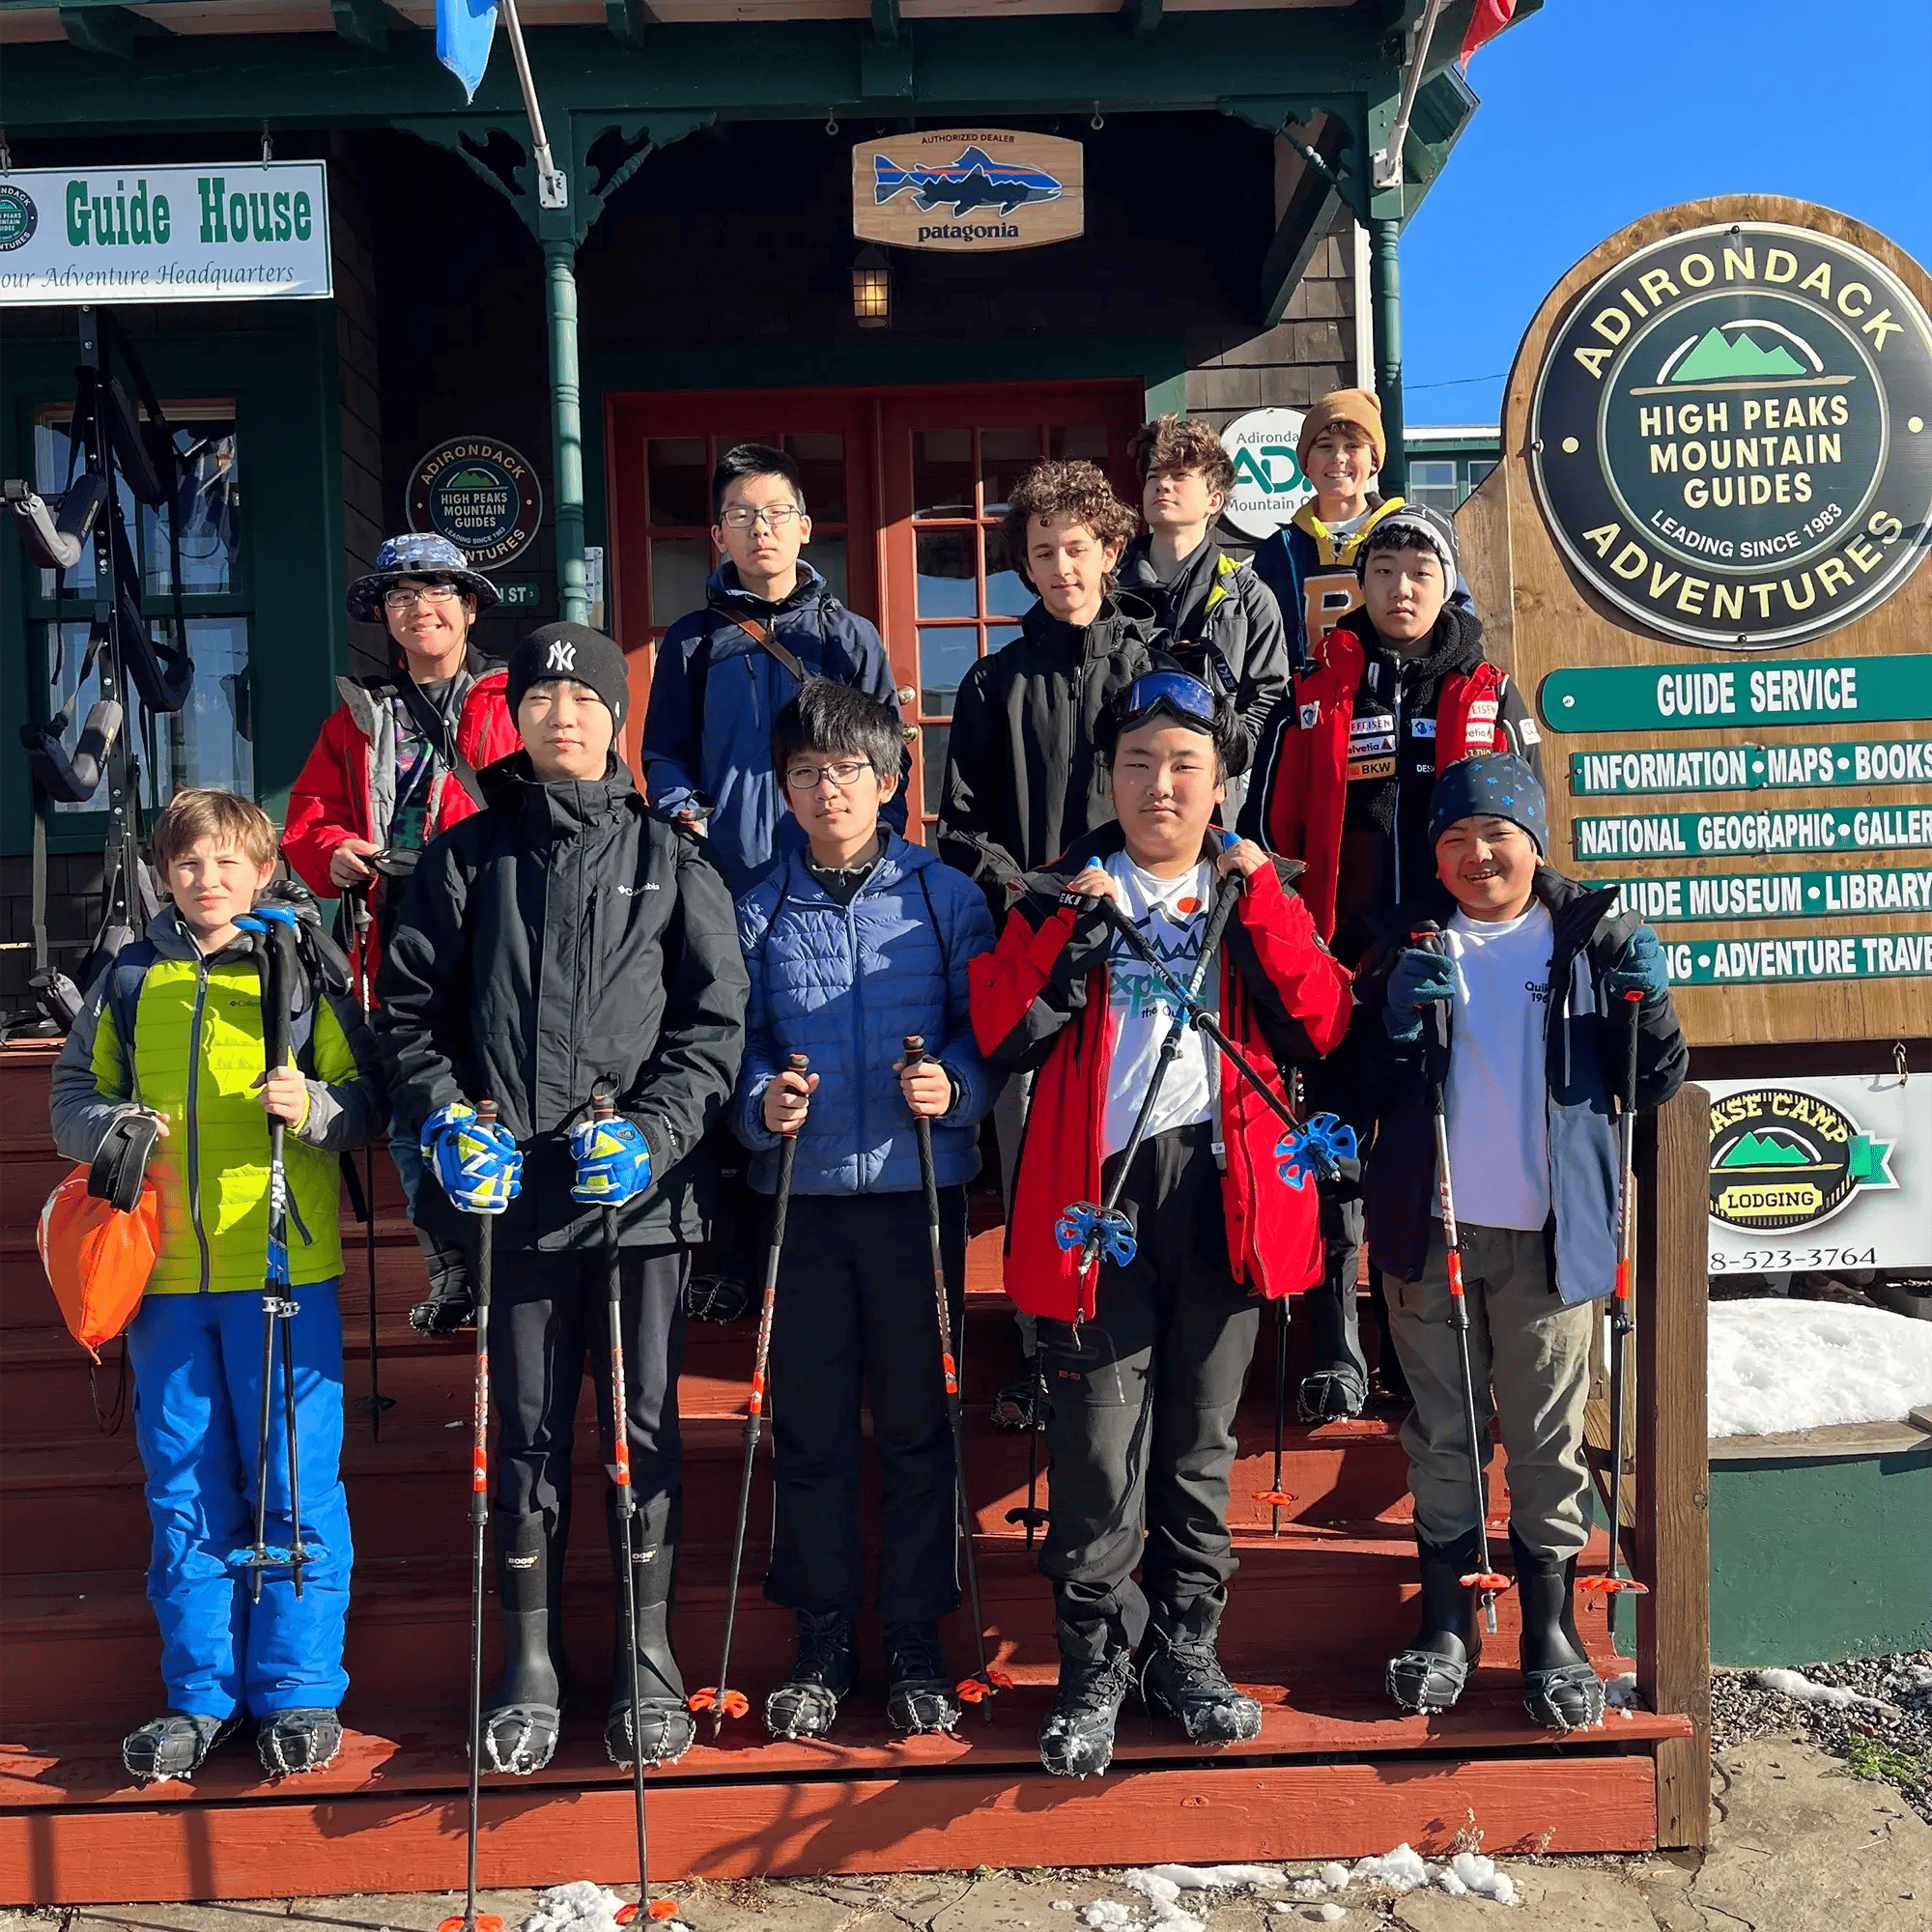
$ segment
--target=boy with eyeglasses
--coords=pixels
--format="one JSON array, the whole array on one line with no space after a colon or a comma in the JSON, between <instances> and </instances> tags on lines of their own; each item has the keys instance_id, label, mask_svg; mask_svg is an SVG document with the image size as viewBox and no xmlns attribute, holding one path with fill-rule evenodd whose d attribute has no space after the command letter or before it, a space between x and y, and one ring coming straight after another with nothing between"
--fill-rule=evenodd
<instances>
[{"instance_id":1,"label":"boy with eyeglasses","mask_svg":"<svg viewBox=\"0 0 1932 1932\"><path fill-rule=\"evenodd\" d=\"M788 453L749 441L725 450L712 476L713 542L722 559L707 581L704 607L676 622L660 642L639 750L644 787L652 810L700 830L733 895L745 894L781 853L798 850L805 841L797 820L787 814L772 763L771 735L777 717L810 676L853 686L896 708L896 691L890 663L876 629L837 598L822 575L801 556L812 528L798 468ZM742 1151L727 1133L718 1149L725 1176L720 1247L711 1266L692 1283L692 1312L721 1321L741 1316L750 1303L756 1212L742 1177ZM898 787L883 806L893 830L905 830L903 781L911 766L902 752Z\"/></svg>"},{"instance_id":2,"label":"boy with eyeglasses","mask_svg":"<svg viewBox=\"0 0 1932 1932\"><path fill-rule=\"evenodd\" d=\"M1244 1057L1283 1098L1286 1069L1333 1048L1350 1022L1350 977L1318 939L1289 866L1213 826L1237 740L1225 701L1183 672L1162 669L1137 679L1103 715L1097 738L1115 818L1024 882L995 952L972 969L974 1033L994 1068L1036 1072L1009 1231L1005 1287L1036 1318L1051 1386L1049 1512L1039 1568L1055 1584L1060 1682L1039 1736L1041 1763L1056 1776L1086 1776L1108 1769L1119 1710L1136 1675L1143 1700L1203 1745L1256 1737L1262 1713L1222 1672L1215 1642L1236 1560L1226 1524L1236 1415L1265 1299L1302 1291L1321 1275L1319 1225L1309 1169L1271 1109L1188 1028L1170 1056L1174 994L1101 911L1104 901L1185 986L1197 985ZM1216 918L1226 893L1239 894L1224 925Z\"/></svg>"},{"instance_id":3,"label":"boy with eyeglasses","mask_svg":"<svg viewBox=\"0 0 1932 1932\"><path fill-rule=\"evenodd\" d=\"M763 1197L774 1193L783 1140L797 1141L773 1333L775 1527L766 1596L798 1615L798 1659L765 1704L766 1724L776 1738L824 1735L859 1676L854 1626L862 1602L862 1402L869 1406L881 1488L878 1609L884 1621L889 1719L900 1733L952 1729L958 1716L936 1628L960 1603L954 1556L954 1483L915 1117L930 1121L945 1270L958 1328L966 1236L965 1183L979 1171L978 1127L1000 1083L983 1065L970 1026L968 967L994 944L984 901L963 877L880 821L897 787L900 739L896 711L851 688L813 678L777 719L771 753L806 841L738 902L738 929L751 979L746 1052L733 1101L732 1126L753 1156L752 1185ZM908 1066L902 1042L922 1037L926 1056ZM807 1057L804 1075L787 1067L793 1054Z\"/></svg>"}]
</instances>

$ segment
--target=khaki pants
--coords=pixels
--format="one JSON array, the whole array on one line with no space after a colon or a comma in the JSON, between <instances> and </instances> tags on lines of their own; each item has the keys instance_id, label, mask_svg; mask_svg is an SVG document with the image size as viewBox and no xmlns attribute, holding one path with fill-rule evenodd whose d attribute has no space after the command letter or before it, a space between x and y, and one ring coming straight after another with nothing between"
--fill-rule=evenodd
<instances>
[{"instance_id":1,"label":"khaki pants","mask_svg":"<svg viewBox=\"0 0 1932 1932\"><path fill-rule=\"evenodd\" d=\"M1491 1455L1490 1420L1497 1416L1507 1459L1512 1525L1526 1548L1561 1557L1583 1550L1592 1516L1583 1432L1592 1325L1601 1316L1597 1303L1568 1308L1550 1288L1542 1234L1465 1225L1460 1228L1479 1435L1486 1470ZM1403 1427L1417 1530L1428 1543L1444 1546L1476 1526L1459 1351L1451 1321L1445 1253L1438 1231L1420 1280L1409 1284L1385 1276L1392 1336L1411 1388L1415 1406Z\"/></svg>"}]
</instances>

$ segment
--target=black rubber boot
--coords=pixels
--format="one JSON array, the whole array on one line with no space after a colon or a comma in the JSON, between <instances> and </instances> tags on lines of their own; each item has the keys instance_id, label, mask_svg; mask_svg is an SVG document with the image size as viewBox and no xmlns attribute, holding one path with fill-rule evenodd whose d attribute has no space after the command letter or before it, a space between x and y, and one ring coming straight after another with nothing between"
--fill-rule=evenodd
<instances>
[{"instance_id":1,"label":"black rubber boot","mask_svg":"<svg viewBox=\"0 0 1932 1932\"><path fill-rule=\"evenodd\" d=\"M504 1658L503 1675L482 1713L483 1771L526 1776L545 1768L554 1754L560 1730L563 1686L553 1653L553 1577L560 1565L563 1542L544 1512L522 1516L497 1511L493 1520Z\"/></svg>"},{"instance_id":2,"label":"black rubber boot","mask_svg":"<svg viewBox=\"0 0 1932 1932\"><path fill-rule=\"evenodd\" d=\"M1263 1716L1258 1702L1238 1690L1226 1677L1217 1658L1215 1641L1223 1608L1223 1596L1218 1592L1198 1599L1178 1611L1156 1604L1140 1660L1140 1692L1149 1710L1178 1720L1192 1743L1215 1746L1258 1737Z\"/></svg>"},{"instance_id":3,"label":"black rubber boot","mask_svg":"<svg viewBox=\"0 0 1932 1932\"><path fill-rule=\"evenodd\" d=\"M272 1777L322 1772L333 1762L342 1746L343 1734L337 1712L328 1708L294 1708L267 1715L259 1725L257 1739L259 1755L267 1775Z\"/></svg>"},{"instance_id":4,"label":"black rubber boot","mask_svg":"<svg viewBox=\"0 0 1932 1932\"><path fill-rule=\"evenodd\" d=\"M859 1675L853 1620L842 1612L798 1610L799 1652L788 1677L769 1693L764 1711L767 1729L774 1738L786 1741L826 1735L836 1719L839 1702L852 1691Z\"/></svg>"},{"instance_id":5,"label":"black rubber boot","mask_svg":"<svg viewBox=\"0 0 1932 1932\"><path fill-rule=\"evenodd\" d=\"M211 1752L233 1734L242 1721L239 1713L224 1719L170 1711L137 1728L124 1739L122 1748L124 1765L131 1776L146 1784L190 1778Z\"/></svg>"},{"instance_id":6,"label":"black rubber boot","mask_svg":"<svg viewBox=\"0 0 1932 1932\"><path fill-rule=\"evenodd\" d=\"M1350 1246L1343 1261L1337 1261L1331 1242L1328 1278L1303 1294L1297 1316L1311 1326L1316 1367L1299 1384L1296 1403L1300 1421L1312 1424L1359 1416L1367 1405L1368 1374L1358 1333L1358 1293L1353 1271L1359 1264L1359 1250Z\"/></svg>"},{"instance_id":7,"label":"black rubber boot","mask_svg":"<svg viewBox=\"0 0 1932 1932\"><path fill-rule=\"evenodd\" d=\"M680 1498L660 1497L641 1507L632 1527L632 1563L637 1579L639 1685L638 1738L646 1766L674 1762L690 1748L696 1738L696 1722L687 1706L685 1687L670 1647L668 1634ZM617 1577L617 1641L606 1728L606 1746L612 1762L627 1767L634 1762L629 1666L625 1651L622 1526L612 1494L607 1497L607 1528Z\"/></svg>"},{"instance_id":8,"label":"black rubber boot","mask_svg":"<svg viewBox=\"0 0 1932 1932\"><path fill-rule=\"evenodd\" d=\"M903 1734L952 1731L962 1714L947 1673L936 1622L896 1622L886 1625L885 1648L889 1685L887 1713L895 1729Z\"/></svg>"},{"instance_id":9,"label":"black rubber boot","mask_svg":"<svg viewBox=\"0 0 1932 1932\"><path fill-rule=\"evenodd\" d=\"M475 1301L466 1250L443 1243L419 1227L415 1233L429 1279L429 1295L412 1307L409 1316L410 1326L418 1332L431 1335L451 1334L474 1328Z\"/></svg>"},{"instance_id":10,"label":"black rubber boot","mask_svg":"<svg viewBox=\"0 0 1932 1932\"><path fill-rule=\"evenodd\" d=\"M1537 1723L1562 1732L1596 1725L1604 1721L1605 1699L1604 1683L1587 1658L1574 1621L1573 1593L1576 1559L1528 1550L1512 1526L1510 1534L1521 1621L1520 1651L1525 1711Z\"/></svg>"},{"instance_id":11,"label":"black rubber boot","mask_svg":"<svg viewBox=\"0 0 1932 1932\"><path fill-rule=\"evenodd\" d=\"M1385 1682L1388 1694L1406 1711L1427 1714L1448 1711L1456 1704L1481 1653L1475 1591L1461 1580L1480 1568L1480 1539L1472 1529L1447 1546L1436 1547L1417 1537L1421 1582L1421 1622L1415 1641L1388 1662Z\"/></svg>"},{"instance_id":12,"label":"black rubber boot","mask_svg":"<svg viewBox=\"0 0 1932 1932\"><path fill-rule=\"evenodd\" d=\"M1060 1651L1060 1670L1054 1702L1039 1730L1039 1752L1042 1765L1052 1775L1076 1777L1104 1774L1111 1762L1118 1716L1133 1677L1132 1653L1122 1633L1109 1621L1074 1625L1057 1619L1056 1634Z\"/></svg>"}]
</instances>

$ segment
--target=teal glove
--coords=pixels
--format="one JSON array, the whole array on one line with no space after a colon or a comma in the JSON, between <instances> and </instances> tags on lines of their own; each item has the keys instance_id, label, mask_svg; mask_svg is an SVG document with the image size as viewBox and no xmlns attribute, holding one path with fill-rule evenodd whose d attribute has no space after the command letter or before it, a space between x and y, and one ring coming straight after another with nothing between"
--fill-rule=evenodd
<instances>
[{"instance_id":1,"label":"teal glove","mask_svg":"<svg viewBox=\"0 0 1932 1932\"><path fill-rule=\"evenodd\" d=\"M1392 1041L1408 1045L1420 1039L1423 1029L1423 1007L1452 1000L1457 986L1454 963L1440 953L1416 947L1404 950L1389 980L1383 1017L1384 1028Z\"/></svg>"}]
</instances>

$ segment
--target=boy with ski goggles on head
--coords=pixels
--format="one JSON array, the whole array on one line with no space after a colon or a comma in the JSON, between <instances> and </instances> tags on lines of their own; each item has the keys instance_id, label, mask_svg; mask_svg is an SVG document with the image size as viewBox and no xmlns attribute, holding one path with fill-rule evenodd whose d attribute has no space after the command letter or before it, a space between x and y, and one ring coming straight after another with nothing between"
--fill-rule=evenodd
<instances>
[{"instance_id":1,"label":"boy with ski goggles on head","mask_svg":"<svg viewBox=\"0 0 1932 1932\"><path fill-rule=\"evenodd\" d=\"M1235 1560L1226 1525L1235 1417L1265 1298L1302 1290L1321 1273L1313 1189L1273 1111L1189 1029L1175 1037L1176 985L1209 1009L1277 1099L1285 1097L1283 1067L1318 1056L1342 1038L1350 1012L1349 976L1321 944L1284 867L1214 828L1234 738L1225 703L1184 672L1161 669L1133 681L1107 712L1098 736L1115 819L1025 882L994 953L973 967L974 1031L994 1066L1037 1069L1009 1225L1006 1287L1037 1318L1049 1378L1050 1517L1039 1566L1055 1586L1061 1677L1039 1742L1047 1770L1080 1777L1108 1768L1118 1714L1139 1658L1142 1696L1201 1744L1256 1736L1261 1710L1223 1675L1214 1645Z\"/></svg>"},{"instance_id":2,"label":"boy with ski goggles on head","mask_svg":"<svg viewBox=\"0 0 1932 1932\"><path fill-rule=\"evenodd\" d=\"M275 829L255 803L212 788L178 791L155 825L153 854L172 901L108 966L69 1036L53 1074L52 1121L60 1152L88 1163L132 1112L160 1117L153 1151L162 1213L160 1248L126 1342L138 1396L132 1411L155 1534L148 1588L160 1627L167 1711L123 1740L124 1764L141 1781L189 1776L247 1715L258 1720L258 1749L269 1776L323 1770L340 1750L344 1633L354 1554L339 1463L343 1427L338 1154L372 1141L387 1117L387 1101L363 1015L308 946L288 1016L293 1065L265 1070L268 985L252 914L274 875ZM270 1230L270 1115L284 1123L282 1175L288 1197L287 1284L295 1372L294 1450L302 1521L291 1523L280 1376L272 1398L265 1544L272 1553L305 1547L298 1595L293 1564L238 1565L254 1539L264 1314Z\"/></svg>"},{"instance_id":3,"label":"boy with ski goggles on head","mask_svg":"<svg viewBox=\"0 0 1932 1932\"><path fill-rule=\"evenodd\" d=\"M1486 1571L1481 1469L1490 1457L1490 1420L1498 1418L1507 1458L1525 1708L1538 1722L1564 1730L1601 1719L1605 1691L1579 1642L1570 1600L1577 1559L1588 1539L1592 1510L1583 1433L1592 1326L1617 1277L1621 1160L1615 1138L1623 1107L1659 1107L1681 1086L1689 1063L1657 937L1632 915L1617 913L1616 892L1574 883L1545 863L1545 794L1525 760L1504 753L1453 763L1437 781L1431 818L1436 883L1384 916L1358 980L1358 1027L1379 1094L1378 1133L1366 1175L1368 1237L1388 1280L1392 1329L1415 1404L1405 1429L1422 1578L1422 1623L1415 1641L1389 1663L1387 1690L1406 1709L1433 1713L1454 1705L1479 1654L1475 1593ZM1469 1335L1470 1383L1464 1387L1446 1233L1437 1223L1438 1163L1432 1113L1438 1091Z\"/></svg>"},{"instance_id":4,"label":"boy with ski goggles on head","mask_svg":"<svg viewBox=\"0 0 1932 1932\"><path fill-rule=\"evenodd\" d=\"M631 1550L613 1490L605 1514L621 1605L626 1563L637 1578L637 1630L619 1630L605 1744L617 1764L674 1760L694 1736L668 1632L682 1488L677 1393L691 1245L707 1235L715 1176L703 1140L724 1112L742 1049L746 980L725 887L701 839L648 813L616 749L629 696L624 657L612 641L582 625L558 622L527 636L510 662L506 691L526 749L480 774L488 806L429 846L412 883L381 977L380 1033L397 1074L399 1118L419 1136L427 1172L414 1213L451 1240L467 1237L469 1216L494 1213L494 1384L498 1430L493 1520L506 1667L483 1719L484 1768L526 1775L548 1764L557 1740L564 1668L559 1594L572 1501L574 1417L587 1355L598 1388L602 1461L614 1463L604 1209L615 1210L629 1462L640 1522ZM625 1642L636 1643L643 1694L634 1733ZM615 1103L611 1120L590 1118L600 1093ZM497 1123L477 1119L483 1099L497 1103Z\"/></svg>"},{"instance_id":5,"label":"boy with ski goggles on head","mask_svg":"<svg viewBox=\"0 0 1932 1932\"><path fill-rule=\"evenodd\" d=\"M775 1525L766 1595L798 1615L798 1660L764 1708L774 1737L822 1736L858 1677L854 1624L862 1604L862 1404L869 1404L882 1487L878 1606L884 1620L890 1719L901 1733L952 1728L958 1716L939 1641L937 1621L956 1609L954 1484L916 1118L930 1122L942 1249L955 1329L963 1288L967 1181L979 1171L978 1125L999 1087L974 1042L968 1008L968 966L994 944L985 903L966 879L881 821L882 807L895 792L902 741L896 711L851 688L814 678L778 717L771 755L806 841L738 902L739 933L751 978L746 1052L733 1101L732 1125L752 1155L752 1187L772 1196L785 1139L797 1143L774 1309ZM901 1042L917 1034L927 1052L908 1065Z\"/></svg>"}]
</instances>

